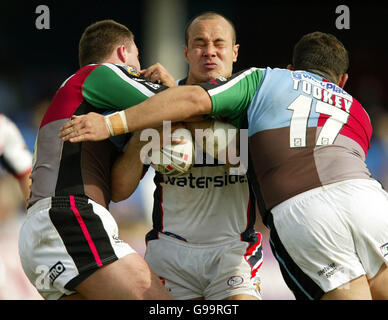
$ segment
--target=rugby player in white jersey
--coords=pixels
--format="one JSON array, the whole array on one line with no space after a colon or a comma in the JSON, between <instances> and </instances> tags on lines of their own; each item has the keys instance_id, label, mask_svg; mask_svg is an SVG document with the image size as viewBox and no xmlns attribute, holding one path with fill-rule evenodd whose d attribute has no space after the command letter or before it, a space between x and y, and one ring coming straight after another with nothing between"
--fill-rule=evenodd
<instances>
[{"instance_id":1,"label":"rugby player in white jersey","mask_svg":"<svg viewBox=\"0 0 388 320\"><path fill-rule=\"evenodd\" d=\"M29 188L30 184L30 178L29 178L32 166L32 156L26 145L24 140L18 128L9 118L2 114L0 114L0 161L5 169L9 172L18 180L21 191L26 202L30 192Z\"/></svg>"},{"instance_id":2,"label":"rugby player in white jersey","mask_svg":"<svg viewBox=\"0 0 388 320\"><path fill-rule=\"evenodd\" d=\"M259 278L257 272L262 263L261 234L254 231L255 215L255 201L246 175L230 175L228 166L215 160L213 164L196 164L189 173L178 177L170 177L157 172L154 179L157 188L154 193L153 228L146 236L147 246L145 260L161 278L172 295L177 299L217 299L239 300L244 299L261 299L258 287ZM189 66L188 77L177 83L181 85L207 82L221 76L228 77L232 74L233 64L237 59L239 46L236 42L236 34L233 24L223 16L213 12L207 12L195 17L186 25L184 54ZM135 172L140 179L142 164L138 157L134 159L134 149L128 150L116 164L112 174L112 199L116 201L126 199L134 190L138 183L134 178ZM159 63L143 71L143 75L155 82L167 84L171 76ZM193 132L195 128L207 127L211 119L202 123L195 122L187 123L187 127Z\"/></svg>"}]
</instances>

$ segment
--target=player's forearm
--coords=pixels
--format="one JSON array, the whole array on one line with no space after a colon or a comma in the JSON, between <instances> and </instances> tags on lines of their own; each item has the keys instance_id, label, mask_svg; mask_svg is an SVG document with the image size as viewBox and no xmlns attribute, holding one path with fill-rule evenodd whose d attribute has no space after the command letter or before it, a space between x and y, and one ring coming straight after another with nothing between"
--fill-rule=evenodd
<instances>
[{"instance_id":1,"label":"player's forearm","mask_svg":"<svg viewBox=\"0 0 388 320\"><path fill-rule=\"evenodd\" d=\"M143 144L133 143L131 141L127 149L115 162L112 169L111 178L111 197L113 202L118 202L127 199L136 189L141 179L143 172L144 165L140 158L140 151ZM138 137L136 135L130 139L135 139Z\"/></svg>"},{"instance_id":2,"label":"player's forearm","mask_svg":"<svg viewBox=\"0 0 388 320\"><path fill-rule=\"evenodd\" d=\"M153 128L162 126L164 121L178 122L201 115L208 114L212 112L212 103L210 97L206 91L199 86L180 86L168 89L152 97L137 105L121 111L105 116L92 112L88 114L79 116L72 116L72 119L63 125L59 137L64 141L78 142L85 141L96 141L103 140L109 137L140 130L148 128Z\"/></svg>"},{"instance_id":3,"label":"player's forearm","mask_svg":"<svg viewBox=\"0 0 388 320\"><path fill-rule=\"evenodd\" d=\"M169 120L173 122L182 121L191 117L210 113L212 109L211 101L209 96L205 90L198 86L181 86L177 87L171 88L158 94L131 108L126 109L125 112L128 128L129 131L134 131L149 128L161 126L165 120Z\"/></svg>"},{"instance_id":4,"label":"player's forearm","mask_svg":"<svg viewBox=\"0 0 388 320\"><path fill-rule=\"evenodd\" d=\"M127 199L136 189L138 185L142 175L143 169L143 163L139 160L132 161L120 160L118 158L118 162L114 166L112 171L111 182L111 190L112 192L111 197L113 202L118 202Z\"/></svg>"}]
</instances>

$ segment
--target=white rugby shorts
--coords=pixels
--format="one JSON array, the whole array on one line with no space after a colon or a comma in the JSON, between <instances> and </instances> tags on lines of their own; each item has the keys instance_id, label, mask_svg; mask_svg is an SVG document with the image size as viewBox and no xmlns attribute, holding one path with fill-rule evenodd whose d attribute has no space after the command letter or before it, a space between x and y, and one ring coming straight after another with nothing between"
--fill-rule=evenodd
<instances>
[{"instance_id":1,"label":"white rugby shorts","mask_svg":"<svg viewBox=\"0 0 388 320\"><path fill-rule=\"evenodd\" d=\"M293 197L274 207L269 215L270 243L274 254L278 261L286 282L295 295L297 299L320 299L323 294L339 287L365 274L369 280L374 277L384 263L388 265L388 194L377 181L365 179L354 179L340 182L313 189Z\"/></svg>"},{"instance_id":2,"label":"white rugby shorts","mask_svg":"<svg viewBox=\"0 0 388 320\"><path fill-rule=\"evenodd\" d=\"M114 219L107 209L86 197L62 196L40 200L28 209L26 219L21 229L19 239L19 253L24 271L31 282L45 299L58 299L65 295L75 294L74 288L99 268L135 251L129 245L118 238L118 227Z\"/></svg>"},{"instance_id":3,"label":"white rugby shorts","mask_svg":"<svg viewBox=\"0 0 388 320\"><path fill-rule=\"evenodd\" d=\"M254 242L247 242L235 239L217 244L206 245L189 243L164 234L159 231L159 238L148 242L145 257L146 261L161 279L172 296L179 300L186 300L203 297L207 300L221 300L237 294L247 294L261 299L260 288L260 280L258 272L263 260L261 238L261 233L256 233Z\"/></svg>"}]
</instances>

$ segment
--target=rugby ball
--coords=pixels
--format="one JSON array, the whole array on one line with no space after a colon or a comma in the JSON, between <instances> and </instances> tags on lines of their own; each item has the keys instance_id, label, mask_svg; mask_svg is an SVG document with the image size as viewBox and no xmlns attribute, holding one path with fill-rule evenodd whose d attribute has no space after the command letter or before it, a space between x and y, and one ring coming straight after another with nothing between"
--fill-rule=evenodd
<instances>
[{"instance_id":1,"label":"rugby ball","mask_svg":"<svg viewBox=\"0 0 388 320\"><path fill-rule=\"evenodd\" d=\"M184 128L180 128L175 130L172 134L172 139L176 138L177 139L183 138L185 140L181 143L177 144L169 144L165 146L158 151L151 155L151 165L155 170L162 174L173 176L179 176L188 173L191 169L194 163L194 144L192 136L189 130Z\"/></svg>"},{"instance_id":2,"label":"rugby ball","mask_svg":"<svg viewBox=\"0 0 388 320\"><path fill-rule=\"evenodd\" d=\"M211 130L205 130L204 141L201 136L198 140L196 136L195 142L203 151L207 153L212 157L221 161L222 162L226 162L227 153L228 147L234 147L236 150L237 136L238 131L236 127L231 124L214 119L213 118L211 127L209 129Z\"/></svg>"}]
</instances>

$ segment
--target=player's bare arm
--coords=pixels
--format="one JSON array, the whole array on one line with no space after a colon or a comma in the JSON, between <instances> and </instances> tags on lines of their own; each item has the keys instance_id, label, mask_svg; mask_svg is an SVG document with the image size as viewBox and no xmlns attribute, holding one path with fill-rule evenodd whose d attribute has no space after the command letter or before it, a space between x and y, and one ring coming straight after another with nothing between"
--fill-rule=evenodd
<instances>
[{"instance_id":1,"label":"player's bare arm","mask_svg":"<svg viewBox=\"0 0 388 320\"><path fill-rule=\"evenodd\" d=\"M127 199L136 189L141 179L144 165L142 160L139 155L141 149L146 142L140 141L140 132L135 132L131 138L125 151L115 162L112 168L111 179L112 195L112 202L118 202Z\"/></svg>"},{"instance_id":2,"label":"player's bare arm","mask_svg":"<svg viewBox=\"0 0 388 320\"><path fill-rule=\"evenodd\" d=\"M106 139L112 136L143 129L161 126L165 120L169 120L173 122L183 121L186 119L196 116L210 113L212 109L212 105L210 97L204 89L198 86L180 86L168 89L152 97L137 105L106 117L96 113L90 113L86 115L78 116L73 116L71 121L67 122L61 129L60 138L64 141L76 142L87 141L97 141ZM116 116L120 113L120 117Z\"/></svg>"},{"instance_id":3,"label":"player's bare arm","mask_svg":"<svg viewBox=\"0 0 388 320\"><path fill-rule=\"evenodd\" d=\"M113 166L111 175L112 201L117 202L124 200L131 196L136 189L141 179L143 173L145 158L142 154L142 149L145 145L151 143L147 140L141 140L141 131L136 131L129 141L128 145L124 153L119 157L118 157ZM162 147L164 136L163 127L154 128L159 132L160 141L158 142L154 141L152 146L153 150L157 150ZM170 136L166 139L171 139L171 143L174 144L184 143L184 139L175 139ZM171 126L171 131L184 127L180 122ZM166 133L170 135L170 132Z\"/></svg>"}]
</instances>

